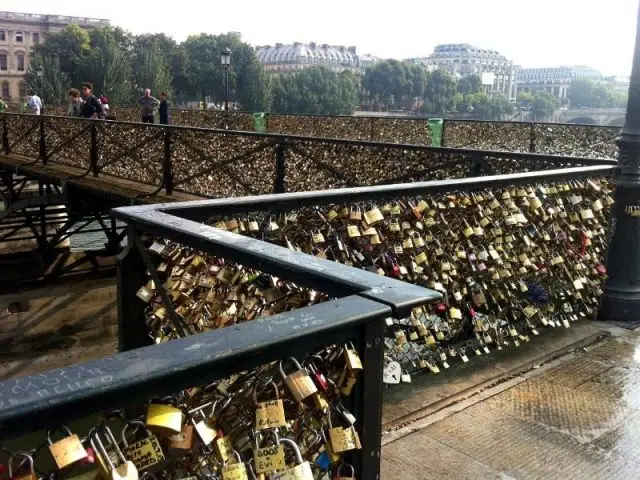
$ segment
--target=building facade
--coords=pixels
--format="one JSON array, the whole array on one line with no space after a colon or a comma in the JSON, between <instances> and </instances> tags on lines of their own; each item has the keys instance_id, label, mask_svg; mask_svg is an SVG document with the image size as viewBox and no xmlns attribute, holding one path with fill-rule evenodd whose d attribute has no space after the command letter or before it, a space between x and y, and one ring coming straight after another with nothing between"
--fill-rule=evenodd
<instances>
[{"instance_id":1,"label":"building facade","mask_svg":"<svg viewBox=\"0 0 640 480\"><path fill-rule=\"evenodd\" d=\"M568 102L568 94L571 82L575 79L581 78L588 79L595 81L602 81L605 77L597 70L589 67L579 66L570 67L562 66L563 67L539 68L533 68L523 69L519 72L518 81L518 87L519 91L529 93L546 92L556 97L563 103Z\"/></svg>"},{"instance_id":2,"label":"building facade","mask_svg":"<svg viewBox=\"0 0 640 480\"><path fill-rule=\"evenodd\" d=\"M334 46L326 44L318 44L313 42L306 44L296 42L292 44L277 44L273 46L262 46L256 47L256 56L267 72L278 73L296 72L312 66L320 65L334 71L339 72L350 70L360 74L369 66L376 62L378 58L368 55L357 55L356 47Z\"/></svg>"},{"instance_id":3,"label":"building facade","mask_svg":"<svg viewBox=\"0 0 640 480\"><path fill-rule=\"evenodd\" d=\"M435 47L433 54L426 58L411 60L415 63L422 64L429 72L438 69L447 71L458 79L470 75L477 75L481 77L485 86L485 91L489 94L498 93L503 95L514 103L517 95L517 68L513 62L496 51L478 48L469 44L443 44Z\"/></svg>"},{"instance_id":4,"label":"building facade","mask_svg":"<svg viewBox=\"0 0 640 480\"><path fill-rule=\"evenodd\" d=\"M24 77L29 67L29 58L32 47L44 41L48 33L59 31L69 24L76 24L84 28L100 27L111 24L108 20L54 15L47 15L23 13L0 11L0 97L9 101L17 101L28 93L25 88Z\"/></svg>"}]
</instances>

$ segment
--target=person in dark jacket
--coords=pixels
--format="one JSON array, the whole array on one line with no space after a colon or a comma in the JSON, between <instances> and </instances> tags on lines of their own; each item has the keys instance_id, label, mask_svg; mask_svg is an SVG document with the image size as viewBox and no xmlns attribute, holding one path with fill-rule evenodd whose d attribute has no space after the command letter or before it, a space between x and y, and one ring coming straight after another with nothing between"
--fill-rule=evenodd
<instances>
[{"instance_id":1,"label":"person in dark jacket","mask_svg":"<svg viewBox=\"0 0 640 480\"><path fill-rule=\"evenodd\" d=\"M166 92L162 92L160 93L159 116L159 123L167 125L169 124L169 105Z\"/></svg>"},{"instance_id":2,"label":"person in dark jacket","mask_svg":"<svg viewBox=\"0 0 640 480\"><path fill-rule=\"evenodd\" d=\"M84 102L81 114L82 118L96 118L105 119L105 114L104 109L102 103L98 99L93 93L93 84L86 82L82 84L82 93L84 100Z\"/></svg>"}]
</instances>

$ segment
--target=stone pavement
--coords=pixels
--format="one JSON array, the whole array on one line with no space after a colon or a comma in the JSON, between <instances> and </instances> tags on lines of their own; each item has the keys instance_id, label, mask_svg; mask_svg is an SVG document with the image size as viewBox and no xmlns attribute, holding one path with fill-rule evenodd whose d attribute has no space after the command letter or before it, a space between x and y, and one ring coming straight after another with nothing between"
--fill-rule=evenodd
<instances>
[{"instance_id":1,"label":"stone pavement","mask_svg":"<svg viewBox=\"0 0 640 480\"><path fill-rule=\"evenodd\" d=\"M580 327L588 329L599 328L611 336L585 347L574 346L572 352L558 358L515 375L508 375L477 393L469 393L441 409L388 430L383 437L382 480L449 479L627 479L640 478L640 334L596 322ZM536 353L524 352L524 359L535 357ZM581 334L579 327L574 336Z\"/></svg>"}]
</instances>

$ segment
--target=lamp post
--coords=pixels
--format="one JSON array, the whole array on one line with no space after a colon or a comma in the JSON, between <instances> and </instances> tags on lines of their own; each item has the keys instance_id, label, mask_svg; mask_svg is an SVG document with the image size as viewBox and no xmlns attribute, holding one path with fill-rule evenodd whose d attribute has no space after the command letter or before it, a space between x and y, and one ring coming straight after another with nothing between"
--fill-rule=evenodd
<instances>
[{"instance_id":1,"label":"lamp post","mask_svg":"<svg viewBox=\"0 0 640 480\"><path fill-rule=\"evenodd\" d=\"M228 112L229 108L229 98L228 83L228 79L229 69L231 61L231 52L229 48L225 47L221 53L221 63L224 68L225 72L225 112Z\"/></svg>"},{"instance_id":2,"label":"lamp post","mask_svg":"<svg viewBox=\"0 0 640 480\"><path fill-rule=\"evenodd\" d=\"M640 321L640 219L634 211L640 209L640 10L639 8L635 48L625 122L621 135L615 140L619 148L618 163L615 180L614 205L611 211L611 227L608 249L607 267L608 279L605 286L598 315L599 320L622 321Z\"/></svg>"}]
</instances>

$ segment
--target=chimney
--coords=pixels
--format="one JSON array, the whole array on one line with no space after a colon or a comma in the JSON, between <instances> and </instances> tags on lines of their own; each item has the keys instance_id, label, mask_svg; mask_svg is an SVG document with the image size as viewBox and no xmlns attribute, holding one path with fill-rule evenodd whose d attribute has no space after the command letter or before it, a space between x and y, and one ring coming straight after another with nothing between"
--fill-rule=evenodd
<instances>
[{"instance_id":1,"label":"chimney","mask_svg":"<svg viewBox=\"0 0 640 480\"><path fill-rule=\"evenodd\" d=\"M349 46L348 49L348 51L354 54L356 54L356 47L354 46Z\"/></svg>"},{"instance_id":2,"label":"chimney","mask_svg":"<svg viewBox=\"0 0 640 480\"><path fill-rule=\"evenodd\" d=\"M281 43L276 43L275 46L277 48L282 48L283 46L283 44Z\"/></svg>"}]
</instances>

